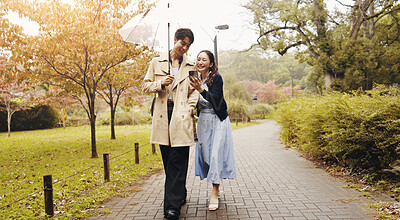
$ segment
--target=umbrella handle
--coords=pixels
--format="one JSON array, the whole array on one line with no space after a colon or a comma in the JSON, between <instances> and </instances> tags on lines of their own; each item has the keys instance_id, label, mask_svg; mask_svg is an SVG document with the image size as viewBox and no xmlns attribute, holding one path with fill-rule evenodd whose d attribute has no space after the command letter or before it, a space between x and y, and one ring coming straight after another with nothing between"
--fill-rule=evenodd
<instances>
[{"instance_id":1,"label":"umbrella handle","mask_svg":"<svg viewBox=\"0 0 400 220\"><path fill-rule=\"evenodd\" d=\"M168 24L168 53L169 55L168 55L170 59L170 23L169 21ZM170 75L170 60L168 60L168 75ZM170 8L169 5L169 1L167 4L167 8L169 9Z\"/></svg>"},{"instance_id":2,"label":"umbrella handle","mask_svg":"<svg viewBox=\"0 0 400 220\"><path fill-rule=\"evenodd\" d=\"M170 61L170 24L168 21L168 58L169 56L168 65L168 75L170 75L170 64L171 66ZM169 8L169 3L168 6Z\"/></svg>"}]
</instances>

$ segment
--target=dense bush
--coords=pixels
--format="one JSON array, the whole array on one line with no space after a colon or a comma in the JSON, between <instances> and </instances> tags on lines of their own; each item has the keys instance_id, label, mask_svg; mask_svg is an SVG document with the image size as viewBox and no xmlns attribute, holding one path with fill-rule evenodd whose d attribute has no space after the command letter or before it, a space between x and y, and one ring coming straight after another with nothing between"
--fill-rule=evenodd
<instances>
[{"instance_id":1,"label":"dense bush","mask_svg":"<svg viewBox=\"0 0 400 220\"><path fill-rule=\"evenodd\" d=\"M11 123L11 130L14 131L32 130L52 128L57 126L60 118L58 111L51 107L46 105L38 105L27 110L15 112L12 116ZM7 132L7 112L1 112L0 117L0 132Z\"/></svg>"},{"instance_id":2,"label":"dense bush","mask_svg":"<svg viewBox=\"0 0 400 220\"><path fill-rule=\"evenodd\" d=\"M139 111L136 111L134 115L134 123L137 124L148 124L152 122L152 116L150 115L150 111L146 108L144 108Z\"/></svg>"},{"instance_id":3,"label":"dense bush","mask_svg":"<svg viewBox=\"0 0 400 220\"><path fill-rule=\"evenodd\" d=\"M259 104L253 105L250 108L251 114L251 118L258 119L264 119L268 117L273 111L275 109L270 105L261 103L257 103Z\"/></svg>"},{"instance_id":4,"label":"dense bush","mask_svg":"<svg viewBox=\"0 0 400 220\"><path fill-rule=\"evenodd\" d=\"M152 119L148 109L145 107L135 112L134 113L134 124L150 124ZM126 112L122 111L115 114L115 125L131 125L132 123L132 112L128 111ZM104 117L99 118L98 122L103 125L110 125L110 115L108 114Z\"/></svg>"},{"instance_id":5,"label":"dense bush","mask_svg":"<svg viewBox=\"0 0 400 220\"><path fill-rule=\"evenodd\" d=\"M227 102L228 108L228 113L231 120L249 121L251 116L250 115L250 109L248 104L242 100L236 99L234 100L229 100L231 101Z\"/></svg>"},{"instance_id":6,"label":"dense bush","mask_svg":"<svg viewBox=\"0 0 400 220\"><path fill-rule=\"evenodd\" d=\"M308 154L352 168L359 168L372 171L379 171L390 167L399 159L400 129L400 91L393 88L386 89L380 88L364 93L360 92L351 94L335 93L320 97L305 97L296 99L292 99L287 102L279 104L277 111L274 112L274 117L282 127L281 137L286 143L301 149Z\"/></svg>"}]
</instances>

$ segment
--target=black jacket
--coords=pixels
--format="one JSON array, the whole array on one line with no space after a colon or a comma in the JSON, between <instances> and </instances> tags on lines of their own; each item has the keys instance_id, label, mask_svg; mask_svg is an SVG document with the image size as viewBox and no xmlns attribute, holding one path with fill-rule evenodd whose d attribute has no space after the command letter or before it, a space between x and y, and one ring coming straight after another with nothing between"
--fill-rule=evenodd
<instances>
[{"instance_id":1,"label":"black jacket","mask_svg":"<svg viewBox=\"0 0 400 220\"><path fill-rule=\"evenodd\" d=\"M224 98L223 93L223 83L222 76L218 73L217 73L214 78L212 84L210 88L209 87L207 92L205 89L202 93L200 93L203 97L205 99L211 104L216 114L219 118L222 121L226 119L228 115L227 109L227 105ZM198 115L200 115L200 111L198 109Z\"/></svg>"}]
</instances>

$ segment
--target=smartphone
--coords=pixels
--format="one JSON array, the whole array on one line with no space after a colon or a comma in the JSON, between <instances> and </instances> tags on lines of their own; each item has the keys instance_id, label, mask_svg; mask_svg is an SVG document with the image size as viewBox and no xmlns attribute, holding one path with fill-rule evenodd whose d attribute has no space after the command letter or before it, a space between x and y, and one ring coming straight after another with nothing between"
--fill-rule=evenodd
<instances>
[{"instance_id":1,"label":"smartphone","mask_svg":"<svg viewBox=\"0 0 400 220\"><path fill-rule=\"evenodd\" d=\"M194 70L190 70L189 73L190 76L194 76L196 73L196 71Z\"/></svg>"},{"instance_id":2,"label":"smartphone","mask_svg":"<svg viewBox=\"0 0 400 220\"><path fill-rule=\"evenodd\" d=\"M190 76L195 76L197 71L195 70L190 70L189 73ZM192 81L191 78L190 79L189 77L190 81Z\"/></svg>"}]
</instances>

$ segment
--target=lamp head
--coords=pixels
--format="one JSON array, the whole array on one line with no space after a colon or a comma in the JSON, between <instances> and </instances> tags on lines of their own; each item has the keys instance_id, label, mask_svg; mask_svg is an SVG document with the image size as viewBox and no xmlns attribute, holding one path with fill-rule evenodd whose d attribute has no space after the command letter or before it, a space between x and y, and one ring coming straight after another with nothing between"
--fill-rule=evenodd
<instances>
[{"instance_id":1,"label":"lamp head","mask_svg":"<svg viewBox=\"0 0 400 220\"><path fill-rule=\"evenodd\" d=\"M229 27L226 23L225 25L219 25L215 27L215 29L220 30L225 30L229 29Z\"/></svg>"}]
</instances>

